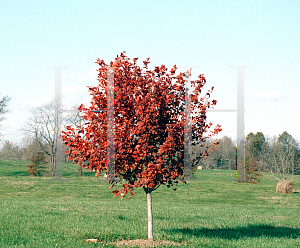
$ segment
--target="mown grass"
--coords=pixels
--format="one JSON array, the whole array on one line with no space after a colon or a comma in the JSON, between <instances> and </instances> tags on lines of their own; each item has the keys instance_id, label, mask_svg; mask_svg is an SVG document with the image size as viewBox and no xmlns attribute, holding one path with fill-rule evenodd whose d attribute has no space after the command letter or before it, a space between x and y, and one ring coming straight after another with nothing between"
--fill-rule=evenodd
<instances>
[{"instance_id":1,"label":"mown grass","mask_svg":"<svg viewBox=\"0 0 300 248\"><path fill-rule=\"evenodd\" d=\"M63 164L63 177L68 181L48 181L41 177L31 177L25 172L27 161L0 161L0 247L115 247L114 245L101 243L126 239L147 239L147 216L146 197L143 189L137 189L135 196L129 199L112 198L112 194L106 181L100 181L95 177L95 173L85 169L82 177L78 177L77 165ZM180 183L176 192L163 186L152 193L154 236L154 240L167 240L185 243L180 247L300 247L300 176L294 176L294 182L296 189L296 193L289 195L278 194L275 190L277 181L270 173L263 173L263 179L260 184L239 183L231 180L235 178L235 171L215 170L202 170L196 172L194 177L199 180L188 182L186 186ZM99 240L98 244L85 242L89 238L94 238Z\"/></svg>"}]
</instances>

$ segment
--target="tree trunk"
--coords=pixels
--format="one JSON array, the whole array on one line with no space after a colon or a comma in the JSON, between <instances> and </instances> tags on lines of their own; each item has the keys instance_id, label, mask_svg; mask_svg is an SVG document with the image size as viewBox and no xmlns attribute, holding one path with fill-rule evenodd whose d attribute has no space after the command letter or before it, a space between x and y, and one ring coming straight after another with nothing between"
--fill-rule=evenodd
<instances>
[{"instance_id":1,"label":"tree trunk","mask_svg":"<svg viewBox=\"0 0 300 248\"><path fill-rule=\"evenodd\" d=\"M54 173L56 165L55 156L51 156L51 177L54 177Z\"/></svg>"},{"instance_id":2,"label":"tree trunk","mask_svg":"<svg viewBox=\"0 0 300 248\"><path fill-rule=\"evenodd\" d=\"M52 164L51 165L51 177L54 177L55 163L54 163Z\"/></svg>"},{"instance_id":3,"label":"tree trunk","mask_svg":"<svg viewBox=\"0 0 300 248\"><path fill-rule=\"evenodd\" d=\"M80 166L78 166L79 168L78 167L79 171L79 177L82 176L82 167Z\"/></svg>"},{"instance_id":4,"label":"tree trunk","mask_svg":"<svg viewBox=\"0 0 300 248\"><path fill-rule=\"evenodd\" d=\"M152 212L152 206L151 193L147 193L147 201L148 217L148 240L154 241L153 240L153 229Z\"/></svg>"}]
</instances>

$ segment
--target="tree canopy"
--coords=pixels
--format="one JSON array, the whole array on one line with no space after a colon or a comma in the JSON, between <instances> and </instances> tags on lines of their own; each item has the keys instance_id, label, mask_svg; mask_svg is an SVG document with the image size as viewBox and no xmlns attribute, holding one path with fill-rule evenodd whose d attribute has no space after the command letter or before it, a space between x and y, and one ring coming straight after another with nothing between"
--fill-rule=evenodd
<instances>
[{"instance_id":1,"label":"tree canopy","mask_svg":"<svg viewBox=\"0 0 300 248\"><path fill-rule=\"evenodd\" d=\"M165 184L169 187L178 183L178 179L184 174L184 133L185 119L180 117L185 115L185 86L186 76L183 72L175 75L177 69L176 64L169 72L164 65L156 66L153 71L148 69L150 57L143 62L143 69L136 64L137 58L132 61L122 52L117 58L108 65L102 60L98 59L96 63L99 65L98 86L88 86L92 99L90 108L80 105L79 109L86 121L81 127L68 126L67 131L63 131L62 138L64 143L70 147L69 159L73 159L78 164L91 170L96 169L97 178L101 172L107 169L107 131L108 125L107 114L109 110L107 100L107 82L110 69L114 72L114 131L115 153L115 178L124 179L128 182L123 184L121 191L117 190L112 191L116 196L122 193L123 198L130 190L132 195L135 187L142 187L146 193L150 193L161 185ZM191 136L193 141L202 142L221 131L220 125L216 126L207 137L203 136L213 124L206 121L206 110L217 103L217 100L209 101L210 94L214 87L199 100L200 93L206 81L203 75L199 75L197 80L190 82L196 87L191 96L191 109L200 109L200 115L192 117ZM111 189L117 184L116 180L111 180ZM88 164L82 165L87 160ZM207 155L207 151L201 155Z\"/></svg>"}]
</instances>

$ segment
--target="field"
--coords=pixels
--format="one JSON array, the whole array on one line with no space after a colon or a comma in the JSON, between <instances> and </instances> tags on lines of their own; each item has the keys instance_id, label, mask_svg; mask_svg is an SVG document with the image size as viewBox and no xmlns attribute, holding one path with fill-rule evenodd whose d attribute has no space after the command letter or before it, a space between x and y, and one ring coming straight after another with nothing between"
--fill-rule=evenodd
<instances>
[{"instance_id":1,"label":"field","mask_svg":"<svg viewBox=\"0 0 300 248\"><path fill-rule=\"evenodd\" d=\"M109 188L107 181L100 181L88 170L83 169L83 177L77 177L77 165L63 164L63 178L69 180L61 181L48 181L43 177L31 177L25 172L27 161L0 161L0 247L73 247L116 247L116 245L106 243L128 239L132 240L141 239L147 239L147 216L146 195L142 189L137 189L135 194L132 198L121 201L119 197L114 198ZM231 180L235 178L235 171L215 170L199 170L194 175L197 180L188 182L186 186L181 183L176 191L163 186L152 193L153 223L153 234L155 240L167 240L182 243L182 247L300 247L300 176L295 176L293 181L297 191L291 195L283 195L275 192L277 181L270 173L263 173L263 179L260 184L237 183ZM99 243L89 243L85 240L92 238L97 239ZM159 247L180 247L160 245Z\"/></svg>"}]
</instances>

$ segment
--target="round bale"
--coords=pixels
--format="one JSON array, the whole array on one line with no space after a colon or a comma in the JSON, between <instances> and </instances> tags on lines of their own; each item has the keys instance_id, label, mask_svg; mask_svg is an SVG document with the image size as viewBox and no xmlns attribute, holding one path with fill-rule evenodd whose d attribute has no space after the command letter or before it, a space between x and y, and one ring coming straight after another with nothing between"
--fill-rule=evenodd
<instances>
[{"instance_id":1,"label":"round bale","mask_svg":"<svg viewBox=\"0 0 300 248\"><path fill-rule=\"evenodd\" d=\"M287 194L291 194L295 192L295 187L293 183L294 182L288 182L290 181L281 180L283 181L279 181L276 188L276 192L278 193Z\"/></svg>"}]
</instances>

